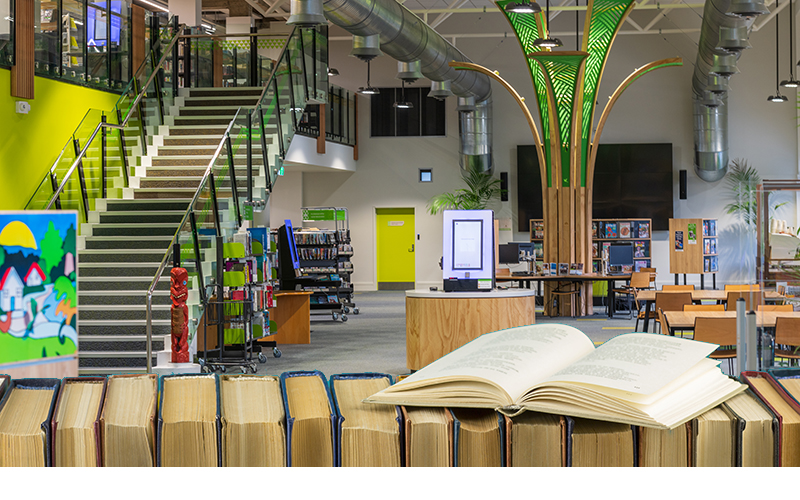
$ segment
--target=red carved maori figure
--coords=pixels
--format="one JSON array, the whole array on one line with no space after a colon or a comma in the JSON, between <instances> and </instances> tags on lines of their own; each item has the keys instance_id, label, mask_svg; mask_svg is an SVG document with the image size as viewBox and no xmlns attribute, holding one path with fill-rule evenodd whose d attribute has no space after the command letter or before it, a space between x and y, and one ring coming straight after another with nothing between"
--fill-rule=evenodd
<instances>
[{"instance_id":1,"label":"red carved maori figure","mask_svg":"<svg viewBox=\"0 0 800 500\"><path fill-rule=\"evenodd\" d=\"M172 348L171 361L174 363L186 363L190 362L188 347L188 309L186 302L188 295L188 288L187 286L188 274L187 270L183 268L173 268L171 271L171 277L170 296L172 301L171 312L171 342Z\"/></svg>"}]
</instances>

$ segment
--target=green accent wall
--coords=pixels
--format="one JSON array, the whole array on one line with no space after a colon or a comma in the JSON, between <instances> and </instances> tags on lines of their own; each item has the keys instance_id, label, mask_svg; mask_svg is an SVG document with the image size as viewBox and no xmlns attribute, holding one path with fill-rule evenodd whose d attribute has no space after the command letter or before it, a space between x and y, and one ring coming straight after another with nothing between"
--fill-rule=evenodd
<instances>
[{"instance_id":1,"label":"green accent wall","mask_svg":"<svg viewBox=\"0 0 800 500\"><path fill-rule=\"evenodd\" d=\"M32 105L29 114L16 114L15 101L22 100L11 96L10 87L11 79L10 70L0 68L0 147L0 210L22 210L42 179L89 109L112 110L120 95L87 88L46 78L35 77L35 98L27 101Z\"/></svg>"}]
</instances>

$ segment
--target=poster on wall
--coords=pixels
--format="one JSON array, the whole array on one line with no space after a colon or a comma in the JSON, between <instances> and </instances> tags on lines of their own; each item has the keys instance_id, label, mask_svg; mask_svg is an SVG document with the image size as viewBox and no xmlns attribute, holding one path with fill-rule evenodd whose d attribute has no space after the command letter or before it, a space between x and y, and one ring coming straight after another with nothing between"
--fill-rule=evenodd
<instances>
[{"instance_id":1,"label":"poster on wall","mask_svg":"<svg viewBox=\"0 0 800 500\"><path fill-rule=\"evenodd\" d=\"M0 373L10 372L18 366L33 367L39 364L49 364L63 360L73 362L70 369L65 368L64 375L76 375L77 365L77 257L76 246L77 212L61 211L0 212Z\"/></svg>"},{"instance_id":2,"label":"poster on wall","mask_svg":"<svg viewBox=\"0 0 800 500\"><path fill-rule=\"evenodd\" d=\"M675 231L675 238L674 247L675 251L680 252L684 251L683 250L684 245L683 238L683 231Z\"/></svg>"},{"instance_id":3,"label":"poster on wall","mask_svg":"<svg viewBox=\"0 0 800 500\"><path fill-rule=\"evenodd\" d=\"M697 244L697 224L695 223L689 223L688 226L687 243L690 244Z\"/></svg>"}]
</instances>

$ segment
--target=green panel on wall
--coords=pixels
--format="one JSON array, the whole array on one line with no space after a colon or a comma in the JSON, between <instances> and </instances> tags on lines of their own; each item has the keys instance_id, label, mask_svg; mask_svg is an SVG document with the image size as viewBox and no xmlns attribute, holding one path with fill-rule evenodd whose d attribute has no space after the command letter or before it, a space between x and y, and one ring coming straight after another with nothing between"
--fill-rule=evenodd
<instances>
[{"instance_id":1,"label":"green panel on wall","mask_svg":"<svg viewBox=\"0 0 800 500\"><path fill-rule=\"evenodd\" d=\"M88 109L112 110L119 97L117 94L90 89L41 77L34 77L35 98L28 101L32 107L28 114L16 114L14 102L21 100L10 95L10 70L0 69L0 122L0 206L0 210L23 209L44 176L86 113Z\"/></svg>"}]
</instances>

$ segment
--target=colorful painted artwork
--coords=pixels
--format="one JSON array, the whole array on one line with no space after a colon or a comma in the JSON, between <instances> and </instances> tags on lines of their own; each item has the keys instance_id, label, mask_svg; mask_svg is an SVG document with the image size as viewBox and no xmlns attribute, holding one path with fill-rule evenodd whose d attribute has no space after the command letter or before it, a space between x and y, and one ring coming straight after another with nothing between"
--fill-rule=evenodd
<instances>
[{"instance_id":1,"label":"colorful painted artwork","mask_svg":"<svg viewBox=\"0 0 800 500\"><path fill-rule=\"evenodd\" d=\"M77 350L77 268L76 247L77 213L60 211L42 212L0 212L0 365L76 354Z\"/></svg>"}]
</instances>

